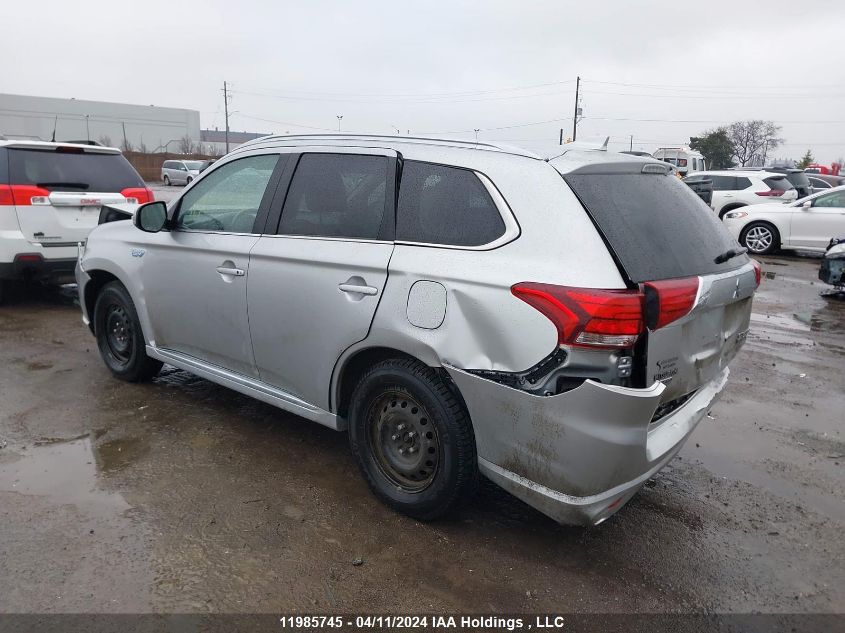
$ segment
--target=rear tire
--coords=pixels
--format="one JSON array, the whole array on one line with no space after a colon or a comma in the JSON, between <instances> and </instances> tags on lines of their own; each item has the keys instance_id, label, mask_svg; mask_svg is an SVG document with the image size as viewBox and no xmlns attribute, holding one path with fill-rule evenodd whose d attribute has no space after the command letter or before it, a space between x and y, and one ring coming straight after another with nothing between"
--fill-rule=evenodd
<instances>
[{"instance_id":1,"label":"rear tire","mask_svg":"<svg viewBox=\"0 0 845 633\"><path fill-rule=\"evenodd\" d=\"M170 186L171 184L169 177L166 174L163 178L163 182L165 186Z\"/></svg>"},{"instance_id":2,"label":"rear tire","mask_svg":"<svg viewBox=\"0 0 845 633\"><path fill-rule=\"evenodd\" d=\"M350 446L363 475L375 495L388 506L420 520L433 520L455 509L477 488L478 476L476 445L471 422L462 402L436 370L412 359L389 359L376 364L362 377L353 391L349 411L349 434Z\"/></svg>"},{"instance_id":3,"label":"rear tire","mask_svg":"<svg viewBox=\"0 0 845 633\"><path fill-rule=\"evenodd\" d=\"M94 310L94 329L100 353L106 365L117 378L130 382L140 382L149 380L158 374L163 363L146 355L145 348L145 341L134 304L126 288L120 283L115 281L105 285L98 295Z\"/></svg>"},{"instance_id":4,"label":"rear tire","mask_svg":"<svg viewBox=\"0 0 845 633\"><path fill-rule=\"evenodd\" d=\"M192 177L188 177L186 182L186 186L191 184L189 183L191 183L193 179Z\"/></svg>"},{"instance_id":5,"label":"rear tire","mask_svg":"<svg viewBox=\"0 0 845 633\"><path fill-rule=\"evenodd\" d=\"M768 255L780 249L781 242L779 233L773 225L767 222L758 221L751 223L742 230L739 241L742 246L746 247L751 254L758 255Z\"/></svg>"}]
</instances>

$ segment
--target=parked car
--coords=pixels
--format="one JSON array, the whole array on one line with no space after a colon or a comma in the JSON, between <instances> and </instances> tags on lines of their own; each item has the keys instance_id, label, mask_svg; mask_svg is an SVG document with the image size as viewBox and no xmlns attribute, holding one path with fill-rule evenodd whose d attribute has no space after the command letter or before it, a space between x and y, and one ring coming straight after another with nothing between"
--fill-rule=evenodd
<instances>
[{"instance_id":1,"label":"parked car","mask_svg":"<svg viewBox=\"0 0 845 633\"><path fill-rule=\"evenodd\" d=\"M686 146L674 148L660 148L655 151L653 155L656 159L666 162L675 166L682 177L694 172L705 171L707 168L706 161L701 153Z\"/></svg>"},{"instance_id":2,"label":"parked car","mask_svg":"<svg viewBox=\"0 0 845 633\"><path fill-rule=\"evenodd\" d=\"M244 144L214 164L167 207L163 202L144 205L129 222L108 222L94 229L77 267L80 305L106 365L120 380L149 380L167 363L348 434L352 452L375 495L394 508L421 519L434 519L458 505L472 492L479 473L560 522L596 524L610 516L675 455L726 384L729 363L746 338L759 271L713 214L702 212L698 198L659 161L562 147L549 157L483 143L385 137L320 136L270 137Z\"/></svg>"},{"instance_id":3,"label":"parked car","mask_svg":"<svg viewBox=\"0 0 845 633\"><path fill-rule=\"evenodd\" d=\"M825 283L834 286L834 290L823 293L825 295L833 295L845 293L845 234L841 237L831 239L825 253L818 275L819 279Z\"/></svg>"},{"instance_id":4,"label":"parked car","mask_svg":"<svg viewBox=\"0 0 845 633\"><path fill-rule=\"evenodd\" d=\"M780 248L824 252L830 240L830 235L845 235L845 185L819 192L789 204L760 204L737 209L725 214L724 221L726 226L742 245L755 254L769 254Z\"/></svg>"},{"instance_id":5,"label":"parked car","mask_svg":"<svg viewBox=\"0 0 845 633\"><path fill-rule=\"evenodd\" d=\"M712 206L713 188L713 180L706 175L694 174L683 178L683 182L689 186L708 206Z\"/></svg>"},{"instance_id":6,"label":"parked car","mask_svg":"<svg viewBox=\"0 0 845 633\"><path fill-rule=\"evenodd\" d=\"M802 170L793 168L773 166L767 167L739 167L731 168L732 171L740 170L741 171L747 171L751 170L764 171L771 173L778 173L782 174L786 177L796 190L799 199L810 195L815 192L807 174Z\"/></svg>"},{"instance_id":7,"label":"parked car","mask_svg":"<svg viewBox=\"0 0 845 633\"><path fill-rule=\"evenodd\" d=\"M814 190L814 192L839 186L845 184L845 176L838 176L818 174L808 173L808 179Z\"/></svg>"},{"instance_id":8,"label":"parked car","mask_svg":"<svg viewBox=\"0 0 845 633\"><path fill-rule=\"evenodd\" d=\"M761 198L773 198L781 202L790 202L797 199L797 192L787 178L781 174L757 170L738 171L732 170L697 172L693 176L710 178L713 184L712 207L720 219L728 212L743 206L759 203Z\"/></svg>"},{"instance_id":9,"label":"parked car","mask_svg":"<svg viewBox=\"0 0 845 633\"><path fill-rule=\"evenodd\" d=\"M11 280L28 280L58 283L73 281L78 242L84 242L92 228L96 226L101 207L110 203L137 204L152 201L152 195L136 171L117 149L99 146L49 142L17 140L0 142L0 302L5 283Z\"/></svg>"},{"instance_id":10,"label":"parked car","mask_svg":"<svg viewBox=\"0 0 845 633\"><path fill-rule=\"evenodd\" d=\"M170 186L171 184L182 185L190 184L208 165L204 165L205 161L195 160L167 160L163 162L161 170L161 178L165 186Z\"/></svg>"}]
</instances>

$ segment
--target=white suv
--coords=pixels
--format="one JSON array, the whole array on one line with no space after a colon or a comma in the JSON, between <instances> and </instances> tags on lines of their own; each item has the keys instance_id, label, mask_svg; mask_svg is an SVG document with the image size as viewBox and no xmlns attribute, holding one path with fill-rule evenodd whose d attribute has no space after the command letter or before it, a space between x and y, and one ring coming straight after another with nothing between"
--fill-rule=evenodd
<instances>
[{"instance_id":1,"label":"white suv","mask_svg":"<svg viewBox=\"0 0 845 633\"><path fill-rule=\"evenodd\" d=\"M711 206L721 220L727 212L744 206L769 202L791 202L797 199L798 195L794 187L784 174L755 170L740 171L736 170L723 170L721 171L702 171L691 174L684 179L688 184L705 179L712 180L713 190Z\"/></svg>"},{"instance_id":2,"label":"white suv","mask_svg":"<svg viewBox=\"0 0 845 633\"><path fill-rule=\"evenodd\" d=\"M97 225L101 209L105 205L149 202L154 198L136 171L117 149L97 146L35 141L0 141L0 302L3 296L3 286L7 280L26 279L56 283L72 282L77 253L77 244L86 240L89 232Z\"/></svg>"}]
</instances>

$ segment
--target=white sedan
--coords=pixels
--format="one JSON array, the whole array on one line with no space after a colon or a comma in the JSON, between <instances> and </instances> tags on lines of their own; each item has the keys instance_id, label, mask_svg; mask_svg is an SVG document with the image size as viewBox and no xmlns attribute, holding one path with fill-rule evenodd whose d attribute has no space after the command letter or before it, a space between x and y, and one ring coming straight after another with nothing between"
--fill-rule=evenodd
<instances>
[{"instance_id":1,"label":"white sedan","mask_svg":"<svg viewBox=\"0 0 845 633\"><path fill-rule=\"evenodd\" d=\"M845 185L816 193L788 204L777 203L750 205L729 212L724 215L724 223L740 244L754 254L762 255L771 253L780 248L824 252L832 237L845 235Z\"/></svg>"}]
</instances>

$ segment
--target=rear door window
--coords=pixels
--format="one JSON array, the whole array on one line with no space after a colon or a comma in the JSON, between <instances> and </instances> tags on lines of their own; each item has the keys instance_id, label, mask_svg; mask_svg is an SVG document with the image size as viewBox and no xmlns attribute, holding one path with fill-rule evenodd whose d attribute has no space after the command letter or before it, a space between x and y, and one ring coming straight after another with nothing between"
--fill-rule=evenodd
<instances>
[{"instance_id":1,"label":"rear door window","mask_svg":"<svg viewBox=\"0 0 845 633\"><path fill-rule=\"evenodd\" d=\"M211 172L186 193L181 200L177 217L177 229L182 229L209 232L252 233L257 214L274 169L279 159L279 154L271 154L247 157L233 161Z\"/></svg>"},{"instance_id":2,"label":"rear door window","mask_svg":"<svg viewBox=\"0 0 845 633\"><path fill-rule=\"evenodd\" d=\"M9 175L11 184L34 185L52 191L98 192L98 193L119 192L127 188L145 187L144 182L128 161L120 154L85 152L78 150L43 150L16 148L8 148L9 162Z\"/></svg>"},{"instance_id":3,"label":"rear door window","mask_svg":"<svg viewBox=\"0 0 845 633\"><path fill-rule=\"evenodd\" d=\"M565 175L565 180L579 198L630 280L636 283L648 281L718 273L736 269L748 261L744 255L719 264L714 261L717 256L738 245L717 217L687 185L671 175L640 174L641 164L626 168L629 173L602 173L601 166L593 166Z\"/></svg>"},{"instance_id":4,"label":"rear door window","mask_svg":"<svg viewBox=\"0 0 845 633\"><path fill-rule=\"evenodd\" d=\"M746 177L736 177L734 180L734 186L736 190L743 190L749 188L752 184L751 180Z\"/></svg>"},{"instance_id":5,"label":"rear door window","mask_svg":"<svg viewBox=\"0 0 845 633\"><path fill-rule=\"evenodd\" d=\"M396 239L402 241L429 244L473 247L491 243L503 235L506 228L498 208L477 175L470 170L416 161L406 161L403 166L397 213Z\"/></svg>"},{"instance_id":6,"label":"rear door window","mask_svg":"<svg viewBox=\"0 0 845 633\"><path fill-rule=\"evenodd\" d=\"M343 154L304 154L300 159L286 197L278 230L278 234L322 237L364 239L378 239L393 238L383 233L382 226L389 227L390 222L385 223L388 208L393 209L386 195L389 158L382 156Z\"/></svg>"}]
</instances>

